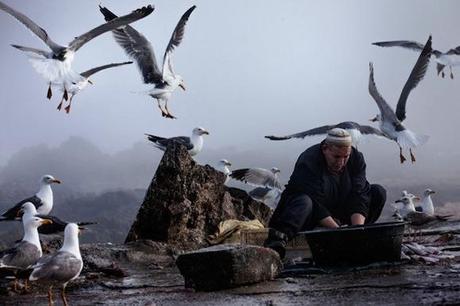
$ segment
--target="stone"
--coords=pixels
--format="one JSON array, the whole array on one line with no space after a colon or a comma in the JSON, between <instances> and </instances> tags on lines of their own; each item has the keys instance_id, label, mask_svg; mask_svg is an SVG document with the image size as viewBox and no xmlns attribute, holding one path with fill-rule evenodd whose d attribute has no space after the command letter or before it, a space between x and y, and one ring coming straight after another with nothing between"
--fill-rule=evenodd
<instances>
[{"instance_id":1,"label":"stone","mask_svg":"<svg viewBox=\"0 0 460 306\"><path fill-rule=\"evenodd\" d=\"M126 238L126 242L135 241L139 239L148 239L165 243L183 250L195 250L209 245L207 238L216 231L219 223L227 219L248 220L257 219L266 226L272 213L271 209L264 204L251 199L245 191L235 188L230 188L224 185L225 175L208 165L198 165L191 157L183 145L173 143L168 146L152 180L136 218Z\"/></svg>"},{"instance_id":2,"label":"stone","mask_svg":"<svg viewBox=\"0 0 460 306\"><path fill-rule=\"evenodd\" d=\"M186 288L193 288L198 291L212 291L235 287L274 279L281 272L282 266L281 261L277 253L270 249L257 246L251 246L222 244L186 253L181 255L177 258L176 263L185 281Z\"/></svg>"}]
</instances>

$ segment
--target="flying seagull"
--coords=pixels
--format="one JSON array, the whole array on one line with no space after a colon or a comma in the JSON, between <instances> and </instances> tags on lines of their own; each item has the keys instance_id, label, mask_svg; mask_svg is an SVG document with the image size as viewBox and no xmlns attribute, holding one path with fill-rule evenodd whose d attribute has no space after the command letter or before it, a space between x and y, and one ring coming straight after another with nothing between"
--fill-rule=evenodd
<instances>
[{"instance_id":1,"label":"flying seagull","mask_svg":"<svg viewBox=\"0 0 460 306\"><path fill-rule=\"evenodd\" d=\"M198 154L202 150L203 144L203 135L209 135L208 131L201 127L197 127L193 129L191 137L181 136L174 137L170 138L165 138L149 134L145 134L150 142L151 141L154 145L156 147L163 151L165 151L168 145L172 142L180 143L186 147L191 156Z\"/></svg>"},{"instance_id":2,"label":"flying seagull","mask_svg":"<svg viewBox=\"0 0 460 306\"><path fill-rule=\"evenodd\" d=\"M358 145L363 135L372 135L384 137L388 138L383 132L373 127L365 125L361 125L355 122L349 121L345 121L347 122L342 122L335 125L326 125L318 127L301 132L289 135L283 136L265 136L265 138L272 140L285 140L293 138L304 138L308 136L313 136L327 134L328 131L334 128L341 128L347 130L351 135L354 146Z\"/></svg>"},{"instance_id":3,"label":"flying seagull","mask_svg":"<svg viewBox=\"0 0 460 306\"><path fill-rule=\"evenodd\" d=\"M77 82L82 78L79 74L72 70L71 66L75 52L79 50L82 46L94 38L104 33L128 24L145 17L152 13L154 9L152 6L143 7L132 12L124 16L114 19L99 26L73 39L67 46L63 46L56 43L50 38L47 32L28 17L0 1L0 9L14 17L42 40L52 51L49 51L16 45L12 46L26 53L34 69L46 79L49 85L47 94L47 98L50 99L52 95L51 85L54 83L62 83L64 88L63 99L68 101L68 88L72 82Z\"/></svg>"},{"instance_id":4,"label":"flying seagull","mask_svg":"<svg viewBox=\"0 0 460 306\"><path fill-rule=\"evenodd\" d=\"M52 223L45 224L39 227L38 230L39 234L50 235L59 233L64 232L65 228L69 222L64 221L55 216L49 215L42 215L38 214L36 209L34 205L30 202L25 202L22 206L21 210L19 214L22 212L22 218L30 218L34 216L44 219L50 220ZM95 222L78 222L77 224L81 230L86 228L84 226L96 224Z\"/></svg>"},{"instance_id":5,"label":"flying seagull","mask_svg":"<svg viewBox=\"0 0 460 306\"><path fill-rule=\"evenodd\" d=\"M186 24L191 14L197 6L192 6L181 17L173 32L164 54L163 59L163 64L161 70L159 69L152 45L145 37L131 26L124 26L112 31L116 41L125 51L130 57L136 61L143 78L144 84L154 84L154 87L146 92L146 94L157 100L158 105L163 117L174 119L175 117L168 111L168 102L172 94L177 87L181 87L185 91L185 86L183 78L174 72L171 57L175 48L179 46L183 38ZM105 7L100 6L100 10L106 21L114 20L117 16Z\"/></svg>"},{"instance_id":6,"label":"flying seagull","mask_svg":"<svg viewBox=\"0 0 460 306\"><path fill-rule=\"evenodd\" d=\"M415 88L425 75L430 58L431 52L431 36L430 36L408 78L399 98L396 108L396 112L391 108L378 91L374 80L373 65L369 63L370 74L369 77L369 92L377 104L380 113L370 121L378 121L382 132L386 134L388 138L392 139L398 144L400 151L400 162L402 163L406 160L402 153L402 150L408 148L410 153L412 162L415 162L415 157L412 151L413 148L424 143L428 140L428 136L420 136L405 128L402 123L406 117L406 102L411 91Z\"/></svg>"},{"instance_id":7,"label":"flying seagull","mask_svg":"<svg viewBox=\"0 0 460 306\"><path fill-rule=\"evenodd\" d=\"M224 184L226 184L230 178L229 177L231 170L228 168L232 165L231 164L228 160L224 159L221 159L217 164L217 165L216 169L224 174L226 178Z\"/></svg>"},{"instance_id":8,"label":"flying seagull","mask_svg":"<svg viewBox=\"0 0 460 306\"><path fill-rule=\"evenodd\" d=\"M80 251L78 237L79 229L76 223L69 223L66 227L64 233L64 240L62 248L56 253L52 255L43 257L33 268L33 270L29 278L30 281L38 281L47 284L49 287L48 293L49 305L53 305L52 288L54 285L58 285L62 286L61 296L64 305L68 305L65 293L65 289L67 284L78 277L83 267L83 263Z\"/></svg>"},{"instance_id":9,"label":"flying seagull","mask_svg":"<svg viewBox=\"0 0 460 306\"><path fill-rule=\"evenodd\" d=\"M23 239L12 248L0 252L0 268L5 268L13 270L15 274L20 270L24 270L29 268L33 265L36 264L42 255L42 250L39 239L37 228L43 224L48 224L52 221L45 219L31 216L30 218L23 218L22 222L23 224L24 234ZM17 289L17 280L15 277L14 288L15 292Z\"/></svg>"},{"instance_id":10,"label":"flying seagull","mask_svg":"<svg viewBox=\"0 0 460 306\"><path fill-rule=\"evenodd\" d=\"M27 202L31 202L35 207L38 214L43 215L48 215L52 209L53 205L53 192L51 188L51 184L55 183L59 184L62 182L50 175L44 175L40 181L40 187L38 192L33 196L25 199L21 201L3 213L0 218L0 221L8 221L17 219L20 210L23 204Z\"/></svg>"},{"instance_id":11,"label":"flying seagull","mask_svg":"<svg viewBox=\"0 0 460 306\"><path fill-rule=\"evenodd\" d=\"M93 68L84 72L80 73L80 78L74 81L70 84L61 83L59 84L52 84L54 85L58 85L60 90L68 93L69 97L69 104L65 108L66 113L70 113L71 104L73 97L86 87L89 84L93 84L89 77L94 74L102 70L123 65L132 64L133 62L129 61L127 62L117 63L113 63ZM65 98L62 98L60 103L56 109L61 110L62 105Z\"/></svg>"},{"instance_id":12,"label":"flying seagull","mask_svg":"<svg viewBox=\"0 0 460 306\"><path fill-rule=\"evenodd\" d=\"M460 59L459 61L460 51L460 45L455 48L451 49L446 52L442 52L438 50L432 49L431 54L435 56L435 60L437 63L437 74L442 76L444 79L445 75L444 70L445 66L448 66L450 70L450 78L453 79L454 77L452 70L452 66L456 66L460 65ZM373 45L384 47L400 47L408 49L419 52L424 49L424 45L418 42L414 41L402 40L392 41L374 42Z\"/></svg>"},{"instance_id":13,"label":"flying seagull","mask_svg":"<svg viewBox=\"0 0 460 306\"><path fill-rule=\"evenodd\" d=\"M277 188L277 189L281 190L282 186L277 175L281 172L278 168L274 167L269 170L262 168L246 168L234 170L230 175L231 178L235 179L254 186L261 187Z\"/></svg>"}]
</instances>

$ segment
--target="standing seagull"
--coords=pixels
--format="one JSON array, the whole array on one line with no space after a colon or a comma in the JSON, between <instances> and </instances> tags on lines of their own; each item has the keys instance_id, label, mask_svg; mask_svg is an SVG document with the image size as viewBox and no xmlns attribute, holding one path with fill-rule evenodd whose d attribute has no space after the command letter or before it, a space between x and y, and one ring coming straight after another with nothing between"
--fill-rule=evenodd
<instances>
[{"instance_id":1,"label":"standing seagull","mask_svg":"<svg viewBox=\"0 0 460 306\"><path fill-rule=\"evenodd\" d=\"M23 14L15 10L2 2L0 2L0 9L11 15L23 24L43 41L51 50L52 52L33 48L16 45L11 45L22 51L26 52L35 70L45 78L49 84L47 98L50 99L52 95L51 87L52 83L61 83L64 87L63 99L67 101L68 97L67 89L73 82L77 82L82 78L79 74L72 70L71 65L75 52L79 50L82 46L97 36L145 17L152 13L154 9L151 5L136 10L131 13L101 25L75 38L67 46L62 46L56 43L49 37L48 33L29 18Z\"/></svg>"},{"instance_id":2,"label":"standing seagull","mask_svg":"<svg viewBox=\"0 0 460 306\"><path fill-rule=\"evenodd\" d=\"M304 138L307 136L313 136L325 134L330 130L334 128L341 128L347 130L350 134L352 138L353 146L357 147L363 135L374 135L388 138L384 133L377 129L373 127L365 125L361 125L355 122L347 121L334 125L326 125L315 128L305 131L289 135L283 136L265 136L265 138L272 140L285 140L293 138Z\"/></svg>"},{"instance_id":3,"label":"standing seagull","mask_svg":"<svg viewBox=\"0 0 460 306\"><path fill-rule=\"evenodd\" d=\"M65 293L65 288L67 283L77 278L80 274L83 267L83 263L80 251L78 237L79 229L76 223L70 223L65 227L64 238L64 242L62 248L56 253L50 256L46 256L40 260L33 268L34 268L29 278L30 281L39 281L47 284L49 287L48 293L49 305L53 305L52 289L54 285L62 285L61 297L64 305L68 305Z\"/></svg>"},{"instance_id":4,"label":"standing seagull","mask_svg":"<svg viewBox=\"0 0 460 306\"><path fill-rule=\"evenodd\" d=\"M229 177L230 173L231 175L231 170L228 168L232 165L231 164L228 160L224 159L221 159L218 163L216 169L221 172L224 173L225 177L224 185L225 184L226 184L230 178Z\"/></svg>"},{"instance_id":5,"label":"standing seagull","mask_svg":"<svg viewBox=\"0 0 460 306\"><path fill-rule=\"evenodd\" d=\"M30 216L22 219L24 234L23 239L14 247L1 252L0 253L0 268L6 268L14 270L16 274L20 270L24 270L37 263L42 255L42 250L37 229L41 225L51 223L51 221L46 219L42 219L38 217ZM17 290L17 280L15 277L14 290Z\"/></svg>"},{"instance_id":6,"label":"standing seagull","mask_svg":"<svg viewBox=\"0 0 460 306\"><path fill-rule=\"evenodd\" d=\"M185 92L185 86L183 78L174 72L171 57L175 48L179 46L183 38L186 24L191 14L197 6L192 6L181 17L173 32L164 54L163 59L163 65L161 70L159 69L151 43L140 33L130 26L124 26L112 31L116 41L125 51L130 57L136 61L142 74L144 83L149 84L154 84L154 87L145 93L157 100L158 106L161 111L163 117L174 119L175 117L168 111L168 102L173 92L177 87L181 87ZM114 20L117 16L105 7L100 6L100 10L106 21ZM163 110L161 102L165 103Z\"/></svg>"},{"instance_id":7,"label":"standing seagull","mask_svg":"<svg viewBox=\"0 0 460 306\"><path fill-rule=\"evenodd\" d=\"M430 36L417 61L402 91L397 104L396 112L390 107L378 91L374 80L373 67L372 63L369 63L370 74L369 77L369 93L376 102L380 112L372 121L379 121L381 131L385 133L389 138L397 142L400 150L400 162L402 163L406 160L402 153L402 148L409 148L412 162L415 162L415 157L412 152L412 148L422 144L428 140L428 136L420 136L402 126L402 122L406 117L406 105L407 99L410 93L418 84L423 78L426 72L431 53L431 36Z\"/></svg>"},{"instance_id":8,"label":"standing seagull","mask_svg":"<svg viewBox=\"0 0 460 306\"><path fill-rule=\"evenodd\" d=\"M198 127L193 129L191 137L184 136L180 136L169 138L165 138L149 134L145 134L150 142L151 141L154 145L156 147L163 151L165 151L168 145L172 142L180 143L186 147L191 156L198 154L201 150L203 145L203 134L209 135L208 131L201 127Z\"/></svg>"},{"instance_id":9,"label":"standing seagull","mask_svg":"<svg viewBox=\"0 0 460 306\"><path fill-rule=\"evenodd\" d=\"M263 187L276 188L280 190L283 188L279 180L278 175L280 172L279 168L274 167L269 170L261 168L246 168L234 170L230 175L231 178L242 181L248 184L259 187Z\"/></svg>"},{"instance_id":10,"label":"standing seagull","mask_svg":"<svg viewBox=\"0 0 460 306\"><path fill-rule=\"evenodd\" d=\"M262 202L272 209L276 209L278 203L280 199L282 192L281 190L277 188L263 187L257 187L249 192L248 194L252 198L257 201Z\"/></svg>"},{"instance_id":11,"label":"standing seagull","mask_svg":"<svg viewBox=\"0 0 460 306\"><path fill-rule=\"evenodd\" d=\"M452 66L460 65L460 59L459 61L460 51L460 46L459 46L446 52L442 52L438 50L432 49L431 54L435 56L435 60L437 63L437 73L439 76L440 72L443 78L446 76L443 70L445 66L448 66L450 70L450 78L452 79L454 78L452 70ZM423 44L415 41L399 40L401 41L394 41L374 42L373 45L384 47L400 47L412 50L419 52L424 48Z\"/></svg>"},{"instance_id":12,"label":"standing seagull","mask_svg":"<svg viewBox=\"0 0 460 306\"><path fill-rule=\"evenodd\" d=\"M63 84L59 84L59 89L64 92L68 91L69 97L69 104L65 108L66 113L70 113L71 104L73 97L82 90L89 84L93 84L89 79L90 76L102 70L123 65L132 64L133 62L129 61L127 62L117 63L113 63L93 68L84 72L80 73L80 77L78 81L77 80L73 81L70 85ZM62 105L65 98L62 98L60 103L56 109L61 110Z\"/></svg>"},{"instance_id":13,"label":"standing seagull","mask_svg":"<svg viewBox=\"0 0 460 306\"><path fill-rule=\"evenodd\" d=\"M421 200L421 203L419 207L416 207L416 211L420 211L432 216L433 216L435 212L434 210L434 206L431 198L431 194L433 194L436 192L432 190L428 188L428 189L425 190L423 196Z\"/></svg>"},{"instance_id":14,"label":"standing seagull","mask_svg":"<svg viewBox=\"0 0 460 306\"><path fill-rule=\"evenodd\" d=\"M450 216L448 215L443 216L439 215L430 215L426 213L422 212L417 212L414 205L413 201L414 197L404 197L396 201L396 203L403 203L403 208L399 210L400 213L404 220L408 221L410 225L415 226L419 226L438 223L438 222L447 221Z\"/></svg>"},{"instance_id":15,"label":"standing seagull","mask_svg":"<svg viewBox=\"0 0 460 306\"><path fill-rule=\"evenodd\" d=\"M35 207L38 214L43 215L48 215L52 209L53 205L53 192L51 188L51 184L55 183L59 184L62 182L50 175L44 175L40 181L40 187L38 192L34 196L24 199L2 214L0 218L0 221L7 221L16 219L21 208L23 204L27 202L31 202Z\"/></svg>"}]
</instances>

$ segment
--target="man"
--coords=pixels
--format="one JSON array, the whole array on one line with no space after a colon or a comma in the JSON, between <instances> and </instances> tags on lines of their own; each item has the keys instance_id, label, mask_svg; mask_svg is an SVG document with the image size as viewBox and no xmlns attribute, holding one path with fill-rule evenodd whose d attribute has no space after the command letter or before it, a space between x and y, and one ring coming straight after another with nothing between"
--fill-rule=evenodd
<instances>
[{"instance_id":1,"label":"man","mask_svg":"<svg viewBox=\"0 0 460 306\"><path fill-rule=\"evenodd\" d=\"M335 228L345 224L350 225L358 225L375 222L380 215L386 199L386 191L381 185L369 185L366 179L366 165L362 153L353 147L350 134L345 129L335 128L328 132L326 139L322 142L309 148L301 154L297 161L289 182L282 194L280 201L269 223L270 231L265 246L275 250L284 258L286 242L294 237L299 231L312 229L317 226Z\"/></svg>"}]
</instances>

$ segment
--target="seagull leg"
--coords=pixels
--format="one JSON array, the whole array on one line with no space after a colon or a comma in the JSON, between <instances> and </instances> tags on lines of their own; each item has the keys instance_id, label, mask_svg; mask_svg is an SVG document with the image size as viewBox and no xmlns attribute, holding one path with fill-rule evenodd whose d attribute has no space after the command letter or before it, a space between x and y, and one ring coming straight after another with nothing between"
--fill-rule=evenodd
<instances>
[{"instance_id":1,"label":"seagull leg","mask_svg":"<svg viewBox=\"0 0 460 306\"><path fill-rule=\"evenodd\" d=\"M450 78L453 79L454 78L452 70L452 66L449 66L450 72Z\"/></svg>"},{"instance_id":2,"label":"seagull leg","mask_svg":"<svg viewBox=\"0 0 460 306\"><path fill-rule=\"evenodd\" d=\"M160 110L163 117L166 117L166 113L165 112L161 106L161 102L160 99L157 99L158 107Z\"/></svg>"},{"instance_id":3,"label":"seagull leg","mask_svg":"<svg viewBox=\"0 0 460 306\"><path fill-rule=\"evenodd\" d=\"M409 149L412 163L414 163L416 160L414 154L413 154L411 149Z\"/></svg>"},{"instance_id":4,"label":"seagull leg","mask_svg":"<svg viewBox=\"0 0 460 306\"><path fill-rule=\"evenodd\" d=\"M52 96L51 83L49 83L49 87L47 93L47 98L50 99L51 99Z\"/></svg>"},{"instance_id":5,"label":"seagull leg","mask_svg":"<svg viewBox=\"0 0 460 306\"><path fill-rule=\"evenodd\" d=\"M26 278L24 285L24 289L27 294L30 290L29 284L29 280L27 279Z\"/></svg>"},{"instance_id":6,"label":"seagull leg","mask_svg":"<svg viewBox=\"0 0 460 306\"><path fill-rule=\"evenodd\" d=\"M446 77L445 76L445 74L443 70L441 73L442 78Z\"/></svg>"},{"instance_id":7,"label":"seagull leg","mask_svg":"<svg viewBox=\"0 0 460 306\"><path fill-rule=\"evenodd\" d=\"M68 107L67 105L65 108L65 110L67 114L69 114L71 106L72 98L73 100L73 95L70 96Z\"/></svg>"},{"instance_id":8,"label":"seagull leg","mask_svg":"<svg viewBox=\"0 0 460 306\"><path fill-rule=\"evenodd\" d=\"M61 296L62 300L65 306L68 306L68 303L66 299L65 290L65 286L62 287Z\"/></svg>"},{"instance_id":9,"label":"seagull leg","mask_svg":"<svg viewBox=\"0 0 460 306\"><path fill-rule=\"evenodd\" d=\"M54 304L53 301L52 286L50 286L48 292L48 298L49 306L52 306Z\"/></svg>"},{"instance_id":10,"label":"seagull leg","mask_svg":"<svg viewBox=\"0 0 460 306\"><path fill-rule=\"evenodd\" d=\"M65 101L68 101L68 93L65 87L64 86L64 90L63 97Z\"/></svg>"},{"instance_id":11,"label":"seagull leg","mask_svg":"<svg viewBox=\"0 0 460 306\"><path fill-rule=\"evenodd\" d=\"M171 114L168 109L167 104L167 100L165 103L166 116L167 118L176 119L176 117Z\"/></svg>"},{"instance_id":12,"label":"seagull leg","mask_svg":"<svg viewBox=\"0 0 460 306\"><path fill-rule=\"evenodd\" d=\"M60 111L61 110L64 99L63 96L62 98L58 106L57 105L57 110Z\"/></svg>"},{"instance_id":13,"label":"seagull leg","mask_svg":"<svg viewBox=\"0 0 460 306\"><path fill-rule=\"evenodd\" d=\"M401 164L405 162L406 159L402 153L402 147L400 147L400 162Z\"/></svg>"}]
</instances>

